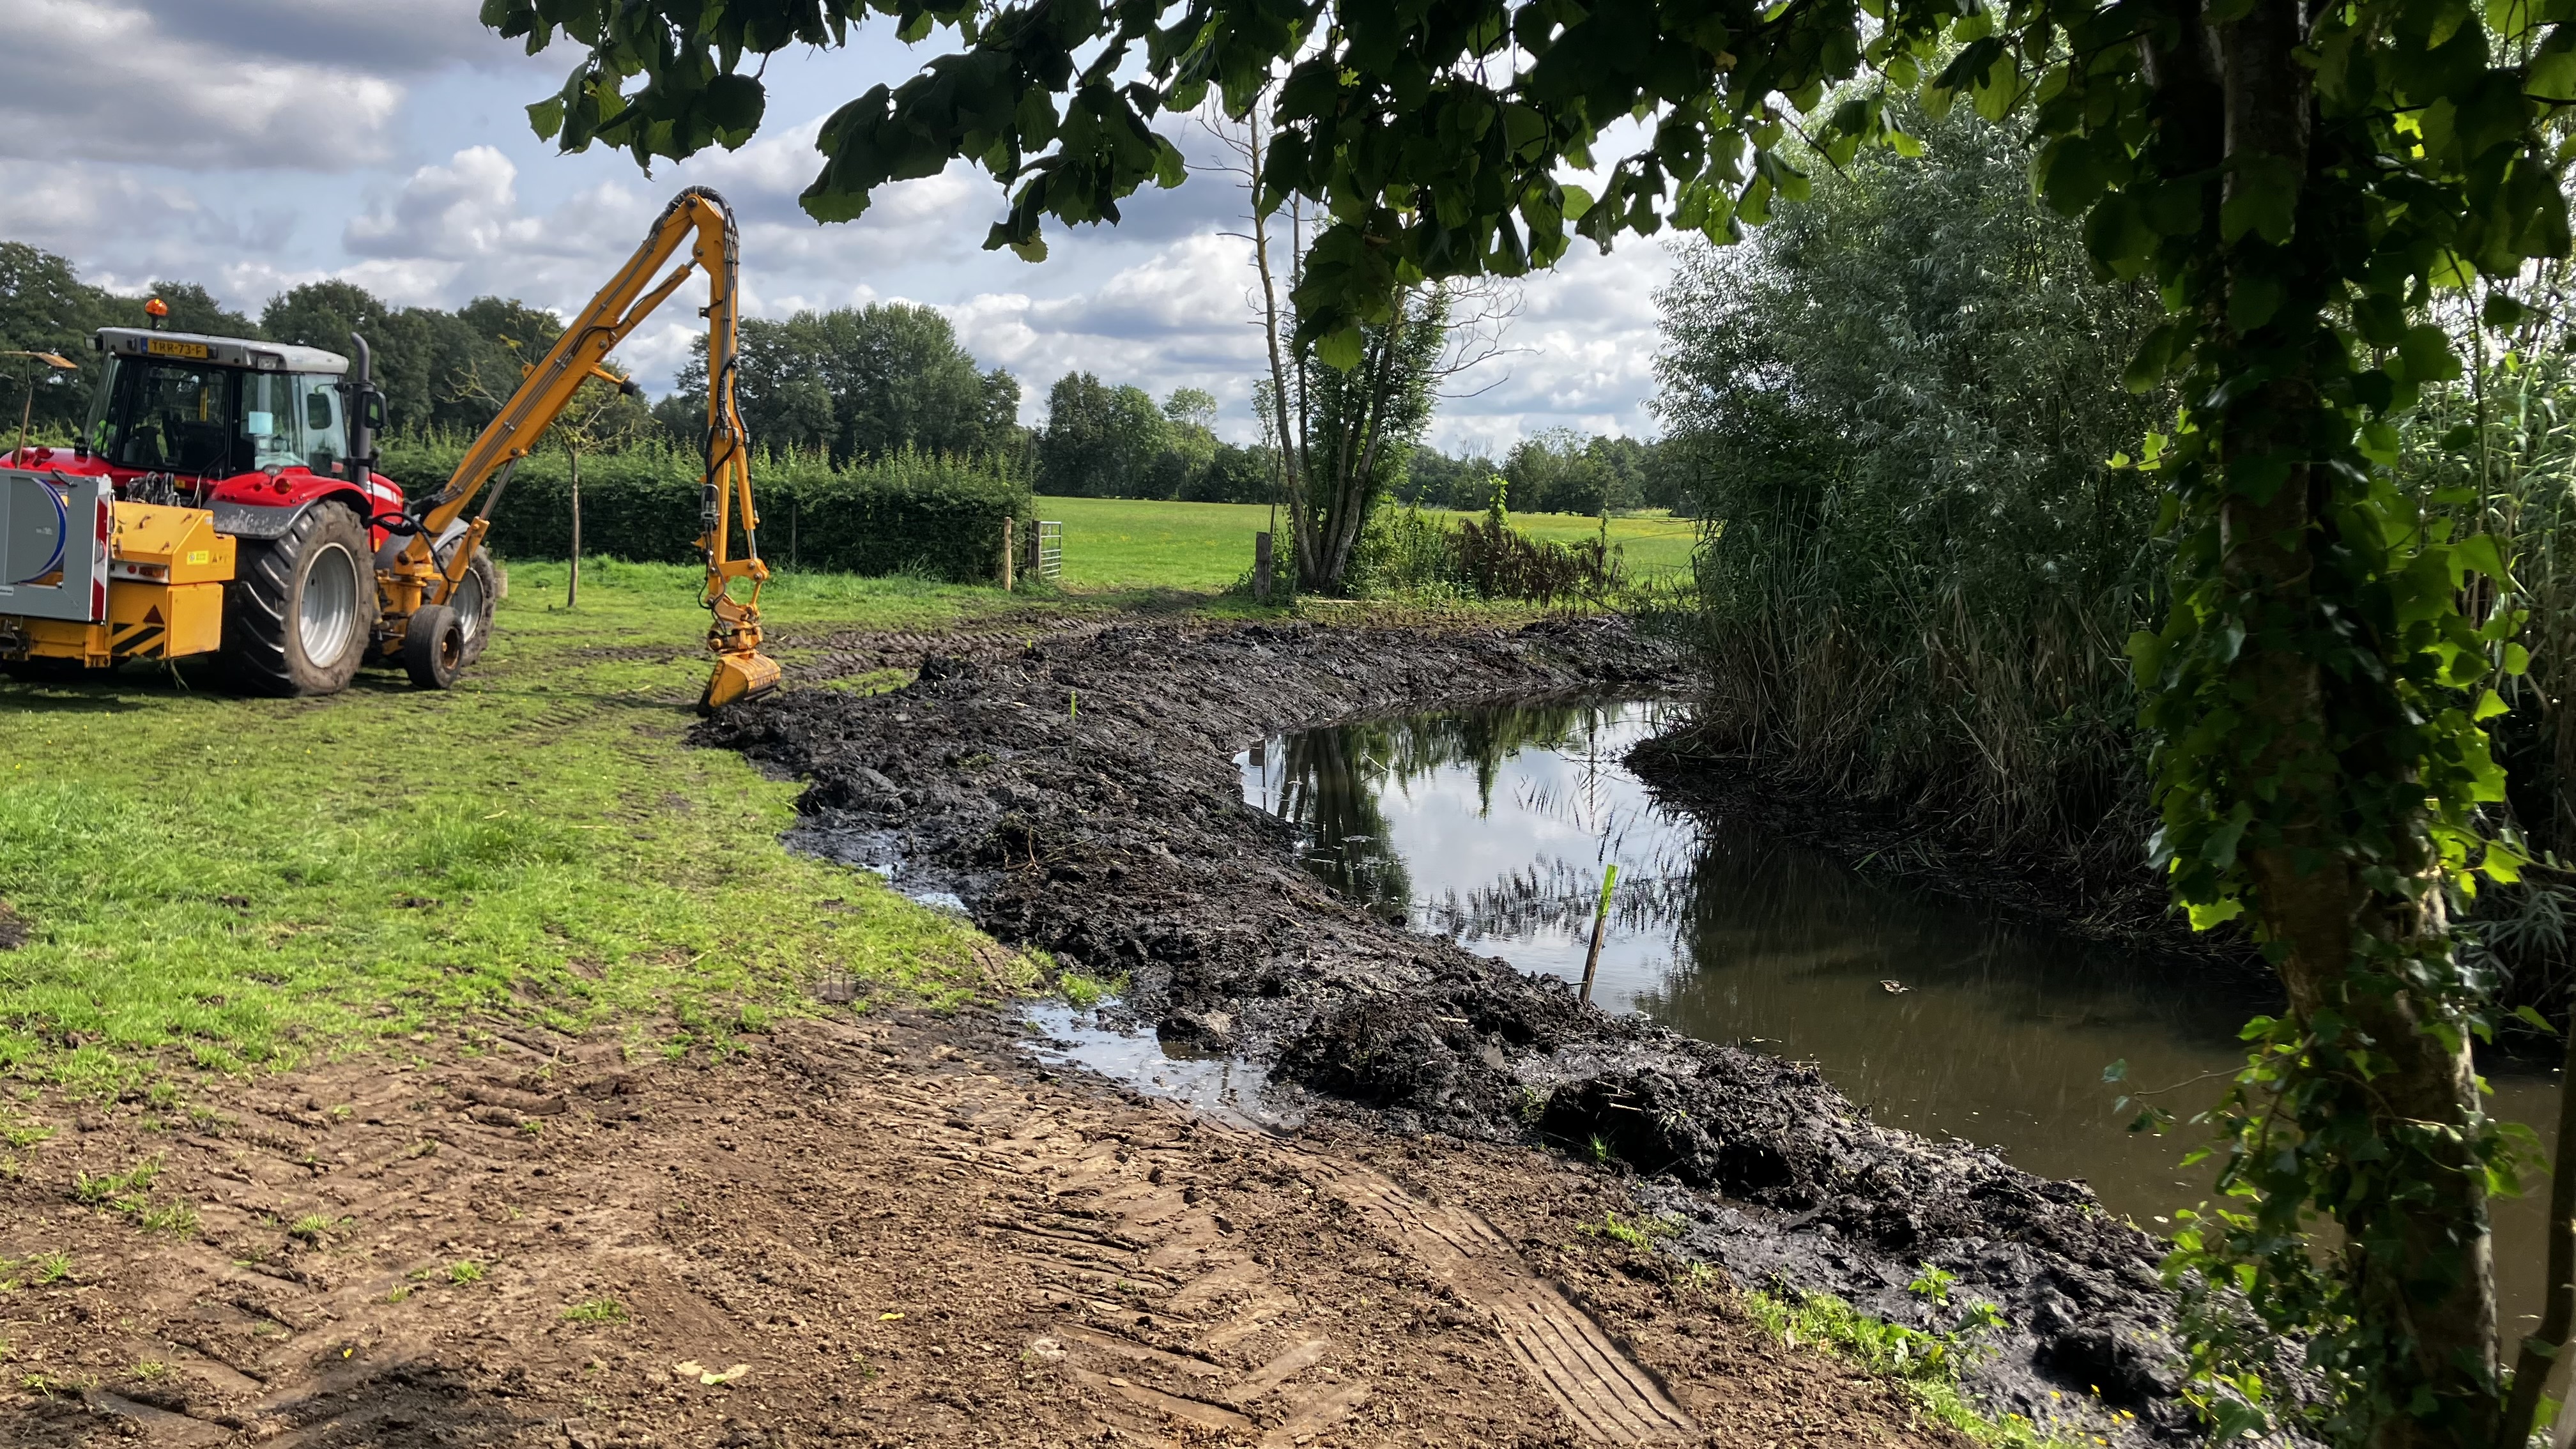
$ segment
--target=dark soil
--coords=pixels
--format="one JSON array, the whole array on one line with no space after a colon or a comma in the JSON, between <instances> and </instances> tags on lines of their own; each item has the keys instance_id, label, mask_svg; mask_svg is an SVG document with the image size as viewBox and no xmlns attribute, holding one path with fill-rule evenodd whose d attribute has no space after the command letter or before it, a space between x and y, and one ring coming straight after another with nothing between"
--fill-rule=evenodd
<instances>
[{"instance_id":1,"label":"dark soil","mask_svg":"<svg viewBox=\"0 0 2576 1449\"><path fill-rule=\"evenodd\" d=\"M1229 1449L1541 1449L1626 1440L1582 1429L1621 1402L1676 1417L1675 1440L1712 1449L1966 1449L1884 1383L1764 1335L1725 1293L1709 1293L1653 1255L1584 1232L1627 1204L1618 1184L1532 1149L1324 1128L1287 1143L1029 1067L1009 1026L990 1013L915 1016L882 1011L791 1023L682 1062L511 1025L285 1075L223 1086L180 1120L144 1101L39 1113L54 1135L0 1155L0 1444L48 1449L126 1442L196 1446L787 1449L830 1442L883 1449L1061 1449L1109 1444ZM1533 1336L1584 1343L1628 1374L1624 1397L1577 1373L1533 1373L1519 1346ZM139 1199L85 1202L82 1182L159 1164ZM1467 1259L1427 1226L1476 1241Z\"/></svg>"},{"instance_id":2,"label":"dark soil","mask_svg":"<svg viewBox=\"0 0 2576 1449\"><path fill-rule=\"evenodd\" d=\"M1906 1288L1926 1262L1955 1274L1944 1322L1967 1300L1995 1302L2009 1321L1973 1378L1996 1412L2071 1419L2129 1438L2185 1436L2156 1240L2104 1214L2087 1188L2020 1173L1991 1152L1878 1127L1809 1067L1588 1009L1565 986L1377 920L1296 867L1288 828L1242 803L1232 756L1268 732L1352 718L1568 692L1644 695L1678 685L1678 656L1615 621L1582 620L1478 632L1128 625L1019 650L1000 645L923 659L918 682L887 695L801 689L733 710L698 735L809 778L803 843L839 858L889 868L907 888L950 888L995 936L1052 952L1065 970L1127 981L1122 1006L1176 1049L1242 1055L1311 1095L1318 1118L1494 1144L1537 1143L1608 1162L1642 1201L1682 1220L1678 1251L1723 1265L1743 1281L1838 1293L1880 1316L1930 1327L1936 1312Z\"/></svg>"}]
</instances>

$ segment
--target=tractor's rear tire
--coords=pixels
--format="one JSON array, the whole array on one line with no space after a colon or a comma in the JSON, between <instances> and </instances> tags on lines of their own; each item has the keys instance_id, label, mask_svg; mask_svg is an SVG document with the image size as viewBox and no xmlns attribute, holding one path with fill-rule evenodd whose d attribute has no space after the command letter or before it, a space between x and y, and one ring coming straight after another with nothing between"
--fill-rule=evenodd
<instances>
[{"instance_id":1,"label":"tractor's rear tire","mask_svg":"<svg viewBox=\"0 0 2576 1449\"><path fill-rule=\"evenodd\" d=\"M454 609L446 605L425 605L413 614L407 625L402 648L402 663L416 687L442 690L450 687L466 665L464 621Z\"/></svg>"},{"instance_id":2,"label":"tractor's rear tire","mask_svg":"<svg viewBox=\"0 0 2576 1449\"><path fill-rule=\"evenodd\" d=\"M378 593L365 529L352 510L329 502L307 507L283 535L265 543L242 542L234 581L226 585L223 654L234 683L244 691L285 696L332 694L346 688L369 653L378 612Z\"/></svg>"}]
</instances>

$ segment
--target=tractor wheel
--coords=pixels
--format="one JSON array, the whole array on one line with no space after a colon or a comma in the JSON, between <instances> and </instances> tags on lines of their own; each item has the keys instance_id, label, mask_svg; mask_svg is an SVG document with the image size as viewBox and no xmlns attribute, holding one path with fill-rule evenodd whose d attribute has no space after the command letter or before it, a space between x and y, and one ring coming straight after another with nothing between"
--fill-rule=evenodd
<instances>
[{"instance_id":1,"label":"tractor wheel","mask_svg":"<svg viewBox=\"0 0 2576 1449\"><path fill-rule=\"evenodd\" d=\"M413 614L407 625L402 647L402 663L416 687L443 690L451 685L465 666L463 617L447 605L425 605Z\"/></svg>"},{"instance_id":2,"label":"tractor wheel","mask_svg":"<svg viewBox=\"0 0 2576 1449\"><path fill-rule=\"evenodd\" d=\"M463 636L462 664L469 666L479 659L490 639L494 610L500 591L496 568L485 551L478 548L448 605L456 612Z\"/></svg>"},{"instance_id":3,"label":"tractor wheel","mask_svg":"<svg viewBox=\"0 0 2576 1449\"><path fill-rule=\"evenodd\" d=\"M378 593L364 526L348 508L324 502L307 508L282 537L262 543L242 542L235 579L226 585L223 653L235 683L246 691L276 695L324 695L345 689L368 654L378 611Z\"/></svg>"}]
</instances>

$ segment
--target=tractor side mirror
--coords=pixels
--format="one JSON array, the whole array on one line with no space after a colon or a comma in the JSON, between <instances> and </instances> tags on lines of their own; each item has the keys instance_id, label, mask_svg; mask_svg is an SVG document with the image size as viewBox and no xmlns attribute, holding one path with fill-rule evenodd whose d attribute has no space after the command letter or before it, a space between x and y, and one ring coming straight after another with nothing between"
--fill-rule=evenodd
<instances>
[{"instance_id":1,"label":"tractor side mirror","mask_svg":"<svg viewBox=\"0 0 2576 1449\"><path fill-rule=\"evenodd\" d=\"M372 432L381 432L386 426L386 416L383 393L369 388L361 397L361 411L365 426Z\"/></svg>"}]
</instances>

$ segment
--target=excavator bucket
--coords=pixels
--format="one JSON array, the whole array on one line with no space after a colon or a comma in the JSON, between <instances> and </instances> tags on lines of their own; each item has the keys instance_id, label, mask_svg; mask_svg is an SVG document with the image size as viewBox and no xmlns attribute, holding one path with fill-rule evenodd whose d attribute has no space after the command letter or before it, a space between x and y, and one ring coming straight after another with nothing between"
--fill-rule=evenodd
<instances>
[{"instance_id":1,"label":"excavator bucket","mask_svg":"<svg viewBox=\"0 0 2576 1449\"><path fill-rule=\"evenodd\" d=\"M780 669L774 660L755 651L722 653L718 656L716 669L699 704L701 714L712 714L728 705L765 694L777 688L780 681Z\"/></svg>"}]
</instances>

